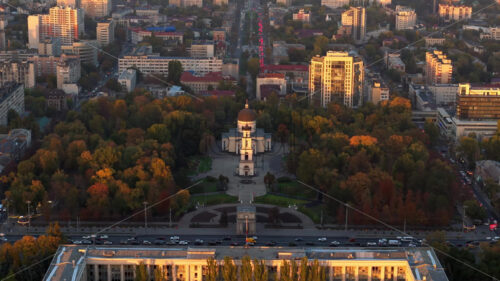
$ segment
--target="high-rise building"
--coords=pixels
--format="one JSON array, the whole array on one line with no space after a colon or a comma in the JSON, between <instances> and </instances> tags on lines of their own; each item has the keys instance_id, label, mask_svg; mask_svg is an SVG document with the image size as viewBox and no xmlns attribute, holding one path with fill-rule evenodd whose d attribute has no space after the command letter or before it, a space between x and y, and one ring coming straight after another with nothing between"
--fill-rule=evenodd
<instances>
[{"instance_id":1,"label":"high-rise building","mask_svg":"<svg viewBox=\"0 0 500 281\"><path fill-rule=\"evenodd\" d=\"M81 68L79 59L73 58L66 58L68 59L61 60L58 64L56 69L57 75L56 73L57 81L57 89L63 89L63 84L74 84L80 79L81 75Z\"/></svg>"},{"instance_id":2,"label":"high-rise building","mask_svg":"<svg viewBox=\"0 0 500 281\"><path fill-rule=\"evenodd\" d=\"M382 82L382 80L374 79L372 80L371 80L367 86L367 95L368 101L372 102L373 104L377 104L383 101L385 101L389 100L390 95L389 94L389 88L385 86Z\"/></svg>"},{"instance_id":3,"label":"high-rise building","mask_svg":"<svg viewBox=\"0 0 500 281\"><path fill-rule=\"evenodd\" d=\"M353 38L356 43L362 43L364 40L366 32L366 21L365 8L361 7L351 7L350 9L342 13L341 22L342 22L342 26L351 29L351 34Z\"/></svg>"},{"instance_id":4,"label":"high-rise building","mask_svg":"<svg viewBox=\"0 0 500 281\"><path fill-rule=\"evenodd\" d=\"M143 56L139 55L125 56L119 59L118 65L120 73L129 68L135 68L145 75L154 74L168 75L168 65L170 61L179 61L182 65L184 71L193 71L200 75L207 74L211 72L222 72L222 60L215 58L204 58L170 57L162 57L155 54L153 55L145 55Z\"/></svg>"},{"instance_id":5,"label":"high-rise building","mask_svg":"<svg viewBox=\"0 0 500 281\"><path fill-rule=\"evenodd\" d=\"M214 42L194 42L191 44L190 51L190 56L194 58L206 58L213 57L215 56L214 47Z\"/></svg>"},{"instance_id":6,"label":"high-rise building","mask_svg":"<svg viewBox=\"0 0 500 281\"><path fill-rule=\"evenodd\" d=\"M34 64L33 62L25 61L11 60L0 62L0 88L1 88L10 83L14 83L23 84L27 88L31 88L35 86L35 78L36 76Z\"/></svg>"},{"instance_id":7,"label":"high-rise building","mask_svg":"<svg viewBox=\"0 0 500 281\"><path fill-rule=\"evenodd\" d=\"M416 24L417 15L414 9L408 7L397 5L396 8L396 22L395 24L396 30L400 30L413 29L413 28Z\"/></svg>"},{"instance_id":8,"label":"high-rise building","mask_svg":"<svg viewBox=\"0 0 500 281\"><path fill-rule=\"evenodd\" d=\"M320 104L324 107L331 102L336 102L344 105L350 107L361 105L362 101L362 86L364 75L363 61L360 57L352 55L346 52L340 52L328 51L326 56L321 57L317 56L311 59L309 71L309 90L311 99L316 99L319 94L320 98Z\"/></svg>"},{"instance_id":9,"label":"high-rise building","mask_svg":"<svg viewBox=\"0 0 500 281\"><path fill-rule=\"evenodd\" d=\"M111 12L112 8L112 1L110 0L82 0L81 4L81 8L85 11L85 14L91 17L96 18L100 18L109 16Z\"/></svg>"},{"instance_id":10,"label":"high-rise building","mask_svg":"<svg viewBox=\"0 0 500 281\"><path fill-rule=\"evenodd\" d=\"M71 45L76 40L77 40L84 31L84 17L83 10L76 8L76 9L69 7L59 7L57 6L50 9L48 15L32 15L28 16L28 30L29 48L39 49L38 48L40 41L50 38L59 38L61 42L61 45Z\"/></svg>"},{"instance_id":11,"label":"high-rise building","mask_svg":"<svg viewBox=\"0 0 500 281\"><path fill-rule=\"evenodd\" d=\"M24 96L25 98L24 89L24 85L12 82L4 85L0 88L0 125L4 126L8 125L8 111L13 110L20 114L24 113L25 107Z\"/></svg>"},{"instance_id":12,"label":"high-rise building","mask_svg":"<svg viewBox=\"0 0 500 281\"><path fill-rule=\"evenodd\" d=\"M57 6L67 7L66 6L73 8L80 8L81 6L80 0L57 0Z\"/></svg>"},{"instance_id":13,"label":"high-rise building","mask_svg":"<svg viewBox=\"0 0 500 281\"><path fill-rule=\"evenodd\" d=\"M439 17L445 21L456 21L464 19L468 19L471 18L472 11L472 7L468 6L462 6L464 5L459 6L444 4L439 4Z\"/></svg>"},{"instance_id":14,"label":"high-rise building","mask_svg":"<svg viewBox=\"0 0 500 281\"><path fill-rule=\"evenodd\" d=\"M460 119L485 120L489 119L500 120L500 86L496 85L472 85L468 83L459 84L457 96L457 101L456 116Z\"/></svg>"},{"instance_id":15,"label":"high-rise building","mask_svg":"<svg viewBox=\"0 0 500 281\"><path fill-rule=\"evenodd\" d=\"M342 7L349 4L349 0L321 0L321 5L333 9L337 8Z\"/></svg>"},{"instance_id":16,"label":"high-rise building","mask_svg":"<svg viewBox=\"0 0 500 281\"><path fill-rule=\"evenodd\" d=\"M122 87L122 90L127 90L125 91L130 92L134 90L136 85L136 81L137 71L134 69L126 69L119 75L118 80Z\"/></svg>"},{"instance_id":17,"label":"high-rise building","mask_svg":"<svg viewBox=\"0 0 500 281\"><path fill-rule=\"evenodd\" d=\"M450 84L452 79L453 68L451 60L447 58L447 57L442 51L434 50L430 52L426 52L426 80L427 84L431 85L438 84Z\"/></svg>"},{"instance_id":18,"label":"high-rise building","mask_svg":"<svg viewBox=\"0 0 500 281\"><path fill-rule=\"evenodd\" d=\"M114 41L114 33L115 25L113 20L112 19L108 19L108 20L98 22L97 25L96 29L96 33L97 41L100 46L104 46L108 45Z\"/></svg>"}]
</instances>

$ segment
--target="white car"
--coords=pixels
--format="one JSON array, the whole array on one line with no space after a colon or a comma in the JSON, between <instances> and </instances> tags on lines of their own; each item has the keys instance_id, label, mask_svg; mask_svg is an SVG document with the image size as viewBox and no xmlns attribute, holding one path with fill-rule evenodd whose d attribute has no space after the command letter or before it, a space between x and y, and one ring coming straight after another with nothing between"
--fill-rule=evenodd
<instances>
[{"instance_id":1,"label":"white car","mask_svg":"<svg viewBox=\"0 0 500 281\"><path fill-rule=\"evenodd\" d=\"M325 237L322 237L318 238L318 241L322 242L326 242L327 240L327 238Z\"/></svg>"},{"instance_id":2,"label":"white car","mask_svg":"<svg viewBox=\"0 0 500 281\"><path fill-rule=\"evenodd\" d=\"M108 235L102 235L101 234L100 239L108 239L109 238Z\"/></svg>"},{"instance_id":3,"label":"white car","mask_svg":"<svg viewBox=\"0 0 500 281\"><path fill-rule=\"evenodd\" d=\"M333 241L329 243L331 244L329 245L334 246L339 246L341 243L338 241Z\"/></svg>"},{"instance_id":4,"label":"white car","mask_svg":"<svg viewBox=\"0 0 500 281\"><path fill-rule=\"evenodd\" d=\"M89 235L86 235L82 236L82 239L89 239L92 237Z\"/></svg>"},{"instance_id":5,"label":"white car","mask_svg":"<svg viewBox=\"0 0 500 281\"><path fill-rule=\"evenodd\" d=\"M147 240L143 240L143 245L151 245L152 243L151 242Z\"/></svg>"},{"instance_id":6,"label":"white car","mask_svg":"<svg viewBox=\"0 0 500 281\"><path fill-rule=\"evenodd\" d=\"M73 244L77 245L81 245L82 243L83 242L79 240L75 240L74 239Z\"/></svg>"},{"instance_id":7,"label":"white car","mask_svg":"<svg viewBox=\"0 0 500 281\"><path fill-rule=\"evenodd\" d=\"M371 247L376 246L377 246L377 243L375 242L367 242L366 245L367 246Z\"/></svg>"},{"instance_id":8,"label":"white car","mask_svg":"<svg viewBox=\"0 0 500 281\"><path fill-rule=\"evenodd\" d=\"M171 235L170 240L179 240L180 239L179 236L172 236Z\"/></svg>"},{"instance_id":9,"label":"white car","mask_svg":"<svg viewBox=\"0 0 500 281\"><path fill-rule=\"evenodd\" d=\"M181 240L183 241L179 241L179 245L187 245L190 243L187 241Z\"/></svg>"},{"instance_id":10,"label":"white car","mask_svg":"<svg viewBox=\"0 0 500 281\"><path fill-rule=\"evenodd\" d=\"M416 247L416 244L412 243L410 243L409 242L408 247Z\"/></svg>"},{"instance_id":11,"label":"white car","mask_svg":"<svg viewBox=\"0 0 500 281\"><path fill-rule=\"evenodd\" d=\"M257 240L258 240L258 237L257 236L253 236L252 239Z\"/></svg>"},{"instance_id":12,"label":"white car","mask_svg":"<svg viewBox=\"0 0 500 281\"><path fill-rule=\"evenodd\" d=\"M105 245L110 245L114 244L110 241L107 240L102 243Z\"/></svg>"}]
</instances>

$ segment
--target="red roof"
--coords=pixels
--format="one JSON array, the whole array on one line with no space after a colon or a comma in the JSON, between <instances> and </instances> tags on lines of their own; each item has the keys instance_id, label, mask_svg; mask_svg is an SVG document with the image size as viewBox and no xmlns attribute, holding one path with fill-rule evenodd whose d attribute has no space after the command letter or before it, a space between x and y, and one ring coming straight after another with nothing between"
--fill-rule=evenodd
<instances>
[{"instance_id":1,"label":"red roof","mask_svg":"<svg viewBox=\"0 0 500 281\"><path fill-rule=\"evenodd\" d=\"M235 95L235 91L231 90L212 90L208 91L205 91L201 92L201 95L207 96L224 97L234 97Z\"/></svg>"},{"instance_id":2,"label":"red roof","mask_svg":"<svg viewBox=\"0 0 500 281\"><path fill-rule=\"evenodd\" d=\"M281 73L261 73L257 76L260 78L277 78L284 79L285 77L285 75Z\"/></svg>"},{"instance_id":3,"label":"red roof","mask_svg":"<svg viewBox=\"0 0 500 281\"><path fill-rule=\"evenodd\" d=\"M261 96L262 99L269 97L272 93L276 93L276 95L280 96L281 91L280 90L280 86L278 85L266 84L260 86Z\"/></svg>"},{"instance_id":4,"label":"red roof","mask_svg":"<svg viewBox=\"0 0 500 281\"><path fill-rule=\"evenodd\" d=\"M309 67L306 65L265 65L260 69L264 72L269 72L288 71L303 71L305 72L309 70Z\"/></svg>"},{"instance_id":5,"label":"red roof","mask_svg":"<svg viewBox=\"0 0 500 281\"><path fill-rule=\"evenodd\" d=\"M222 72L212 72L208 73L204 76L195 76L190 72L183 72L180 81L184 83L187 82L207 82L205 83L214 82L218 82L223 80L230 81L235 81L234 77L228 76L222 76Z\"/></svg>"}]
</instances>

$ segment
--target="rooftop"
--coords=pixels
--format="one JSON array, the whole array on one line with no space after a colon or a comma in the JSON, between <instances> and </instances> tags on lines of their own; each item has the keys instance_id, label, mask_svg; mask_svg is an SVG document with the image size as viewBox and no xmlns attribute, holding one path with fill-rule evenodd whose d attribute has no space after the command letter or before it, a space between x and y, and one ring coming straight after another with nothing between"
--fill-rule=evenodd
<instances>
[{"instance_id":1,"label":"rooftop","mask_svg":"<svg viewBox=\"0 0 500 281\"><path fill-rule=\"evenodd\" d=\"M43 280L49 281L66 280L80 280L87 262L105 262L105 260L121 260L125 264L136 264L140 261L151 263L161 260L175 259L178 263L182 260L192 260L203 261L210 257L220 261L227 255L239 260L244 256L268 261L272 260L295 259L306 257L310 260L316 259L322 262L341 262L348 259L351 264L357 261L364 262L372 260L377 267L376 262L386 262L390 261L407 263L415 280L442 281L448 280L442 267L432 248L334 248L312 247L308 248L292 247L252 247L248 248L223 246L217 247L170 247L118 246L91 246L61 245L57 251Z\"/></svg>"},{"instance_id":2,"label":"rooftop","mask_svg":"<svg viewBox=\"0 0 500 281\"><path fill-rule=\"evenodd\" d=\"M221 72L210 72L203 76L196 76L194 75L190 72L183 72L180 81L184 83L187 82L207 82L205 83L214 82L218 82L223 80L230 81L235 81L234 77L228 76L223 76Z\"/></svg>"},{"instance_id":3,"label":"rooftop","mask_svg":"<svg viewBox=\"0 0 500 281\"><path fill-rule=\"evenodd\" d=\"M136 70L134 69L126 69L120 74L118 79L120 80L122 79L129 80L134 78L136 74Z\"/></svg>"},{"instance_id":4,"label":"rooftop","mask_svg":"<svg viewBox=\"0 0 500 281\"><path fill-rule=\"evenodd\" d=\"M283 71L309 71L309 66L305 65L265 65L260 69L264 72Z\"/></svg>"},{"instance_id":5,"label":"rooftop","mask_svg":"<svg viewBox=\"0 0 500 281\"><path fill-rule=\"evenodd\" d=\"M273 78L284 79L285 77L285 75L281 73L260 73L258 76L258 78Z\"/></svg>"}]
</instances>

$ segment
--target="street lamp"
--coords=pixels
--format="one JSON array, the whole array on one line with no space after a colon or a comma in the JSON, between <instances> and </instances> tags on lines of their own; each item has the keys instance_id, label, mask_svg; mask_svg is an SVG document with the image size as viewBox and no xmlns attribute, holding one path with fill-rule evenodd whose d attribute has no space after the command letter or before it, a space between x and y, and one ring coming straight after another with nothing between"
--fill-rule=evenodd
<instances>
[{"instance_id":1,"label":"street lamp","mask_svg":"<svg viewBox=\"0 0 500 281\"><path fill-rule=\"evenodd\" d=\"M28 230L29 232L31 218L30 207L31 202L32 201L28 200L26 202L28 210Z\"/></svg>"},{"instance_id":2,"label":"street lamp","mask_svg":"<svg viewBox=\"0 0 500 281\"><path fill-rule=\"evenodd\" d=\"M147 228L147 206L148 202L145 201L143 202L144 206L144 224L145 226L143 227Z\"/></svg>"}]
</instances>

